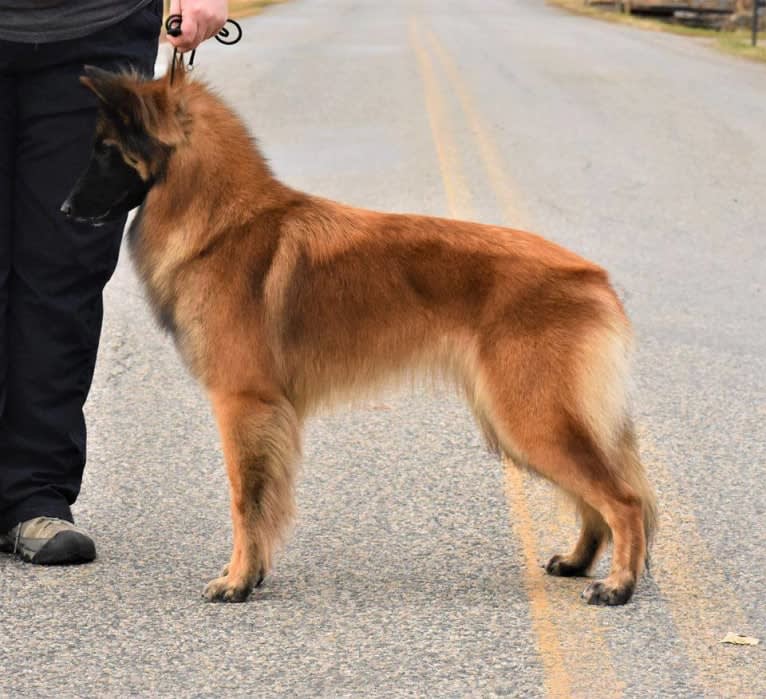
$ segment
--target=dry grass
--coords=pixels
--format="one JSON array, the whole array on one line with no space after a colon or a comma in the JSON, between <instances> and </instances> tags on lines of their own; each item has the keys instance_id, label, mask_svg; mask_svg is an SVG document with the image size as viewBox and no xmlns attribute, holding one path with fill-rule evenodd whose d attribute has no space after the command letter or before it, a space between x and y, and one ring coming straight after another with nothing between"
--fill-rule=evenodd
<instances>
[{"instance_id":1,"label":"dry grass","mask_svg":"<svg viewBox=\"0 0 766 699\"><path fill-rule=\"evenodd\" d=\"M267 6L281 3L287 0L229 0L229 17L234 19L241 18L257 14Z\"/></svg>"},{"instance_id":2,"label":"dry grass","mask_svg":"<svg viewBox=\"0 0 766 699\"><path fill-rule=\"evenodd\" d=\"M607 8L594 5L586 5L583 0L547 0L548 3L573 13L586 16L605 21L633 26L645 30L665 32L694 37L706 40L713 46L727 53L758 61L766 62L766 47L762 45L755 47L750 46L750 31L720 31L709 29L688 27L669 23L661 20L624 14Z\"/></svg>"},{"instance_id":3,"label":"dry grass","mask_svg":"<svg viewBox=\"0 0 766 699\"><path fill-rule=\"evenodd\" d=\"M259 13L267 6L281 3L287 0L229 0L228 4L229 10L229 17L235 19L251 16ZM169 14L170 0L164 0L164 20Z\"/></svg>"},{"instance_id":4,"label":"dry grass","mask_svg":"<svg viewBox=\"0 0 766 699\"><path fill-rule=\"evenodd\" d=\"M722 33L717 38L717 44L718 48L726 52L745 57L754 60L766 62L766 48L761 41L755 48L751 44L751 37L750 32L743 31Z\"/></svg>"}]
</instances>

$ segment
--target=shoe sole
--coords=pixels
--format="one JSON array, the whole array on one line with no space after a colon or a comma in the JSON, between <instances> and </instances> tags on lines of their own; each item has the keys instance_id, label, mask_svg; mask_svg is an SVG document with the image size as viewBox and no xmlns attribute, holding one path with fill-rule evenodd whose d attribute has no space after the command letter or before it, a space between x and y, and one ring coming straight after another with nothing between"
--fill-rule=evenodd
<instances>
[{"instance_id":1,"label":"shoe sole","mask_svg":"<svg viewBox=\"0 0 766 699\"><path fill-rule=\"evenodd\" d=\"M65 531L56 535L37 552L32 557L22 552L23 558L28 562L41 565L69 565L87 563L93 561L96 556L95 543L87 537L77 532Z\"/></svg>"}]
</instances>

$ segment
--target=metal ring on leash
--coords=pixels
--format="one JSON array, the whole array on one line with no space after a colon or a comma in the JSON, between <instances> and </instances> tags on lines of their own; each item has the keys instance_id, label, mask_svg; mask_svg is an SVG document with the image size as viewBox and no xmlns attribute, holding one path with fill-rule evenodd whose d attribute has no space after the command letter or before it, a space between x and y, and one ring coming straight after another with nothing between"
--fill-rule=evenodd
<instances>
[{"instance_id":1,"label":"metal ring on leash","mask_svg":"<svg viewBox=\"0 0 766 699\"><path fill-rule=\"evenodd\" d=\"M227 19L224 25L214 37L220 43L226 45L232 45L238 43L241 39L243 34L242 29L239 23L232 19ZM175 37L181 36L182 16L179 14L169 15L165 23L165 28L168 35ZM171 70L170 83L173 84L176 63L178 59L178 49L174 47L173 58L171 66ZM194 48L191 52L188 63L188 68L192 69L196 51ZM232 26L232 29L227 28L227 24ZM183 55L179 60L183 63Z\"/></svg>"}]
</instances>

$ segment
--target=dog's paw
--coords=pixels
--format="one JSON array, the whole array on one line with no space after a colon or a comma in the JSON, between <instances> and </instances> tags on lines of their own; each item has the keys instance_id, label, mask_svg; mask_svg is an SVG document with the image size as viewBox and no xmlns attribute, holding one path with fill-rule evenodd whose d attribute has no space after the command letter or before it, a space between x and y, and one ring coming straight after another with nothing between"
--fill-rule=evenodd
<instances>
[{"instance_id":1,"label":"dog's paw","mask_svg":"<svg viewBox=\"0 0 766 699\"><path fill-rule=\"evenodd\" d=\"M246 601L250 593L252 586L248 581L233 581L226 574L209 582L206 586L203 592L203 596L207 601L214 602L228 602L237 603Z\"/></svg>"},{"instance_id":2,"label":"dog's paw","mask_svg":"<svg viewBox=\"0 0 766 699\"><path fill-rule=\"evenodd\" d=\"M207 601L224 602L244 602L248 597L253 587L261 587L265 576L265 572L261 569L255 579L250 581L235 581L229 577L229 567L228 563L222 570L220 576L207 584L203 592L203 596Z\"/></svg>"},{"instance_id":3,"label":"dog's paw","mask_svg":"<svg viewBox=\"0 0 766 699\"><path fill-rule=\"evenodd\" d=\"M584 576L587 572L587 567L570 562L565 556L557 554L552 557L548 562L545 567L546 572L551 575L562 577Z\"/></svg>"},{"instance_id":4,"label":"dog's paw","mask_svg":"<svg viewBox=\"0 0 766 699\"><path fill-rule=\"evenodd\" d=\"M615 606L625 604L631 597L633 593L635 584L610 585L606 579L602 581L595 581L586 586L581 596L589 605Z\"/></svg>"}]
</instances>

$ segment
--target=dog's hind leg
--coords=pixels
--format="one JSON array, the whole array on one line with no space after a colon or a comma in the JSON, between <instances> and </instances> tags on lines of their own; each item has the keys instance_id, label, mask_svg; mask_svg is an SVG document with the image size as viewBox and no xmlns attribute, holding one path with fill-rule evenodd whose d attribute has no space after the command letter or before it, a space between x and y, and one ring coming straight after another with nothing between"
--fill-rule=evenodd
<instances>
[{"instance_id":1,"label":"dog's hind leg","mask_svg":"<svg viewBox=\"0 0 766 699\"><path fill-rule=\"evenodd\" d=\"M614 544L611 572L605 580L591 582L582 595L591 604L614 605L624 604L630 599L645 562L647 541L645 529L645 502L641 493L617 475L620 465L605 462L603 456L587 435L575 424L563 422L559 429L552 429L549 421L547 429L537 432L527 431L524 436L513 440L515 454L522 453L527 466L553 482L578 500L582 500L592 514L572 555L562 560L574 568L583 570L593 563L605 537L599 518L610 528ZM501 434L501 445L507 431L498 430Z\"/></svg>"},{"instance_id":2,"label":"dog's hind leg","mask_svg":"<svg viewBox=\"0 0 766 699\"><path fill-rule=\"evenodd\" d=\"M610 530L599 512L580 499L577 504L581 522L581 532L574 549L567 555L555 554L546 565L546 571L552 575L565 577L586 575L597 559L610 534Z\"/></svg>"},{"instance_id":3,"label":"dog's hind leg","mask_svg":"<svg viewBox=\"0 0 766 699\"><path fill-rule=\"evenodd\" d=\"M549 571L561 575L584 571L593 564L610 530L614 542L611 572L605 580L590 582L582 595L591 604L616 605L625 603L631 596L644 565L655 518L654 499L638 459L632 428L623 402L586 393L599 388L598 364L593 367L596 378L590 383L579 381L577 374L568 364L576 354L559 345L555 354L543 344L531 348L509 343L494 343L481 359L481 399L502 451L559 486L579 503L584 517L583 533L572 554L564 558L554 558L549 565ZM616 374L613 381L604 384L619 395L621 377ZM595 420L589 411L594 404L600 411Z\"/></svg>"},{"instance_id":4,"label":"dog's hind leg","mask_svg":"<svg viewBox=\"0 0 766 699\"><path fill-rule=\"evenodd\" d=\"M284 397L270 398L251 393L227 394L214 393L211 397L219 428L230 485L233 532L233 549L231 558L221 577L212 580L205 588L204 597L211 601L241 602L246 599L254 585L258 585L270 568L274 552L294 513L294 476L300 452L299 421L291 405Z\"/></svg>"}]
</instances>

